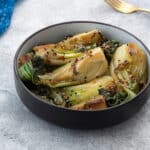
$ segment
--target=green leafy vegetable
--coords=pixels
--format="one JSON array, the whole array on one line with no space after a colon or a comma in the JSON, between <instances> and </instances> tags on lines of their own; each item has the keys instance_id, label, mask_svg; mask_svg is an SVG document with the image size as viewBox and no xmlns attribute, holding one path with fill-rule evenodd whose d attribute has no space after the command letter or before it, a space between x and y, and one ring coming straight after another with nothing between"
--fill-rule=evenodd
<instances>
[{"instance_id":1,"label":"green leafy vegetable","mask_svg":"<svg viewBox=\"0 0 150 150\"><path fill-rule=\"evenodd\" d=\"M104 42L101 47L102 48L107 59L110 61L113 56L113 55L118 47L120 46L120 43L117 41L113 40L109 40L105 42Z\"/></svg>"},{"instance_id":2,"label":"green leafy vegetable","mask_svg":"<svg viewBox=\"0 0 150 150\"><path fill-rule=\"evenodd\" d=\"M38 75L45 74L43 73L49 72L55 69L57 67L53 66L50 66L46 64L45 63L43 59L39 57L35 56L31 59L33 60L28 61L19 67L18 71L19 73L19 75L23 81L30 81L36 83L37 78L38 80Z\"/></svg>"},{"instance_id":3,"label":"green leafy vegetable","mask_svg":"<svg viewBox=\"0 0 150 150\"><path fill-rule=\"evenodd\" d=\"M32 81L33 71L33 67L31 62L32 61L28 62L22 65L18 70L19 75L22 80L25 81Z\"/></svg>"},{"instance_id":4,"label":"green leafy vegetable","mask_svg":"<svg viewBox=\"0 0 150 150\"><path fill-rule=\"evenodd\" d=\"M130 90L128 89L124 90L126 91L121 91L117 90L114 94L112 91L108 90L101 88L103 89L99 89L99 94L104 96L106 100L107 105L108 107L112 107L119 104L124 103L131 100L132 99L136 96L136 94Z\"/></svg>"}]
</instances>

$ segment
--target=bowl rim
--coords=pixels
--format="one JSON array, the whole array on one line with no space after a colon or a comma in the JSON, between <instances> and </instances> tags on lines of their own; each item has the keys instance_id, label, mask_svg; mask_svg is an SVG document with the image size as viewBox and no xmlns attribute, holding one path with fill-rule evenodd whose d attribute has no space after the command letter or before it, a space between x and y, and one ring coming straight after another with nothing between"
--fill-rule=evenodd
<instances>
[{"instance_id":1,"label":"bowl rim","mask_svg":"<svg viewBox=\"0 0 150 150\"><path fill-rule=\"evenodd\" d=\"M32 34L25 39L19 47L16 52L14 57L13 66L14 70L14 74L17 80L26 91L37 100L39 100L39 101L49 105L50 107L54 107L55 109L59 109L64 111L81 112L103 112L116 109L120 107L122 107L134 101L138 97L146 90L147 90L150 85L150 80L147 81L147 83L143 89L131 100L112 107L109 107L105 109L99 110L76 110L69 108L59 106L51 104L46 101L45 101L41 98L28 89L20 78L18 73L17 66L18 54L19 56L20 51L22 48L26 43L28 41L37 34L45 30L52 28L56 26L68 24L81 23L85 23L98 24L108 26L122 31L126 33L134 38L141 43L147 52L148 54L148 58L150 58L150 52L146 45L141 40L131 33L127 31L126 30L114 25L109 24L95 21L66 21L68 22L63 22L59 23L44 27L37 31ZM148 65L149 67L149 64Z\"/></svg>"}]
</instances>

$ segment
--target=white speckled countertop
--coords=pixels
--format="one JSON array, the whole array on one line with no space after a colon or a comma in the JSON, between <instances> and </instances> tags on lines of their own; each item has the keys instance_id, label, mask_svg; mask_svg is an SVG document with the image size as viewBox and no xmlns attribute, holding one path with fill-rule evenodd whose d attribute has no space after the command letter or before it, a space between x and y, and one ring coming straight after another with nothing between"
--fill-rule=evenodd
<instances>
[{"instance_id":1,"label":"white speckled countertop","mask_svg":"<svg viewBox=\"0 0 150 150\"><path fill-rule=\"evenodd\" d=\"M150 48L150 14L142 13L141 12L128 15L119 13L110 8L103 0L27 0L20 0L15 9L12 20L12 23L9 29L0 39L0 150L150 150L150 101L141 109L139 113L129 120L111 128L95 130L74 130L62 128L42 120L30 112L22 103L17 95L14 85L13 72L13 58L18 47L28 36L39 29L49 25L65 21L78 20L90 20L113 24L123 28L134 34L138 37ZM146 0L129 0L132 2L140 6L150 8L150 1Z\"/></svg>"}]
</instances>

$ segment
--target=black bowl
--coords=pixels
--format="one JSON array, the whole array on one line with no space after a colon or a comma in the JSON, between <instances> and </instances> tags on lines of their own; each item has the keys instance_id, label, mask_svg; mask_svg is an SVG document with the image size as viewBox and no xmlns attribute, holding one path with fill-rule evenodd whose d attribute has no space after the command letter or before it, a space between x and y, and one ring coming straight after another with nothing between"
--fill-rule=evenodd
<instances>
[{"instance_id":1,"label":"black bowl","mask_svg":"<svg viewBox=\"0 0 150 150\"><path fill-rule=\"evenodd\" d=\"M14 60L14 72L16 88L19 95L22 101L32 112L41 117L47 120L62 126L72 128L99 128L111 126L122 122L126 120L138 112L138 111L147 100L148 100L150 87L150 79L148 79L148 82L144 89L132 100L124 104L119 105L113 108L109 108L105 110L98 110L94 111L86 110L80 111L67 109L52 105L41 99L29 90L21 80L18 74L17 68L18 66L18 57L23 54L30 50L34 46L40 44L55 42L62 40L65 36L87 31L94 29L98 29L101 30L105 37L112 38L110 39L115 39L122 42L122 43L133 42L137 43L144 51L146 53L148 60L148 70L150 66L150 54L147 47L138 38L126 31L120 28L107 24L97 22L85 21L76 21L74 22L67 22L54 25L45 28L35 33L25 40L16 53Z\"/></svg>"}]
</instances>

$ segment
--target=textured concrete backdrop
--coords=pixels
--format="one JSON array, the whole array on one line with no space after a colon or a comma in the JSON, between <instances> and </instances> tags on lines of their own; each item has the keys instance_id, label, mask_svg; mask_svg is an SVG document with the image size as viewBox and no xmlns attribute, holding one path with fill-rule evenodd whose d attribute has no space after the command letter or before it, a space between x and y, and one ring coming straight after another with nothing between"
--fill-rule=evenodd
<instances>
[{"instance_id":1,"label":"textured concrete backdrop","mask_svg":"<svg viewBox=\"0 0 150 150\"><path fill-rule=\"evenodd\" d=\"M150 101L147 102L138 114L131 119L119 125L109 128L101 130L86 130L88 131L66 129L54 125L40 119L30 112L20 101L15 90L13 75L13 58L18 47L28 36L39 29L52 24L64 21L77 20L90 20L113 24L123 28L134 34L141 39L150 49L150 14L142 13L141 12L127 15L116 12L112 9L102 0L30 0L20 0L15 9L12 20L12 23L9 29L0 39L0 150L150 150ZM150 8L150 1L146 0L131 0L129 1L141 6Z\"/></svg>"}]
</instances>

